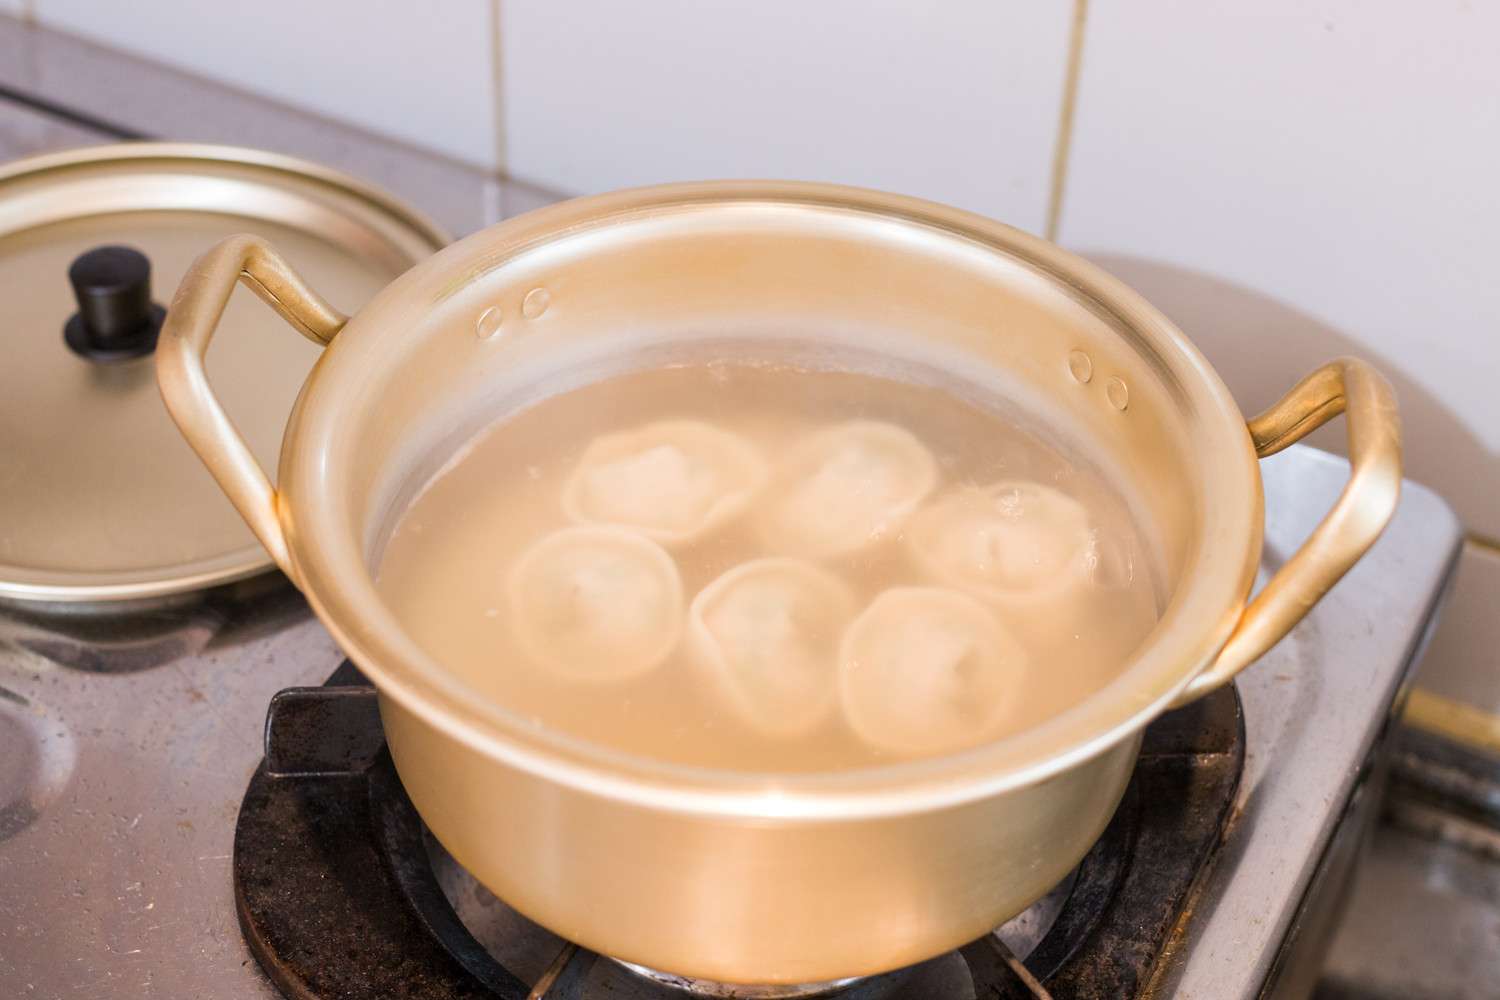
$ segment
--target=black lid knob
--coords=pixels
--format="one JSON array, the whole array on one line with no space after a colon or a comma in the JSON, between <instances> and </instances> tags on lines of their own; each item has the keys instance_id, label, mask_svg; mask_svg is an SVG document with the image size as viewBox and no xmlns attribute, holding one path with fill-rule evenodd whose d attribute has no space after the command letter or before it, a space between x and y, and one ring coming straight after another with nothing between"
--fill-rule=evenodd
<instances>
[{"instance_id":1,"label":"black lid knob","mask_svg":"<svg viewBox=\"0 0 1500 1000\"><path fill-rule=\"evenodd\" d=\"M150 300L150 260L139 251L127 246L101 246L87 251L72 262L68 274L79 310L64 326L65 340L70 348L80 355L99 362L119 361L148 354L154 349L165 311Z\"/></svg>"}]
</instances>

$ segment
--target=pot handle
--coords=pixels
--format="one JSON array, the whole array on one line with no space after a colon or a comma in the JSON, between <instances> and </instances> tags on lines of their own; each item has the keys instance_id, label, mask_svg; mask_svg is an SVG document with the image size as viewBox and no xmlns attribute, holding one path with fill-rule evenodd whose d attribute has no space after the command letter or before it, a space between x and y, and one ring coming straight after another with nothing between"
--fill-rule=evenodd
<instances>
[{"instance_id":1,"label":"pot handle","mask_svg":"<svg viewBox=\"0 0 1500 1000\"><path fill-rule=\"evenodd\" d=\"M204 367L205 353L238 280L243 282L307 338L325 346L349 320L311 289L267 242L252 234L229 237L202 255L189 269L176 291L160 333L156 353L157 384L171 417L280 569L296 581L279 517L279 498L270 481L214 395Z\"/></svg>"},{"instance_id":2,"label":"pot handle","mask_svg":"<svg viewBox=\"0 0 1500 1000\"><path fill-rule=\"evenodd\" d=\"M1276 644L1366 552L1389 522L1398 502L1402 472L1400 423L1393 388L1379 372L1361 360L1345 357L1333 360L1301 380L1279 401L1247 423L1258 458L1270 456L1291 445L1340 413L1347 413L1350 478L1331 510L1245 609L1235 629L1213 663L1193 679L1172 705L1182 706L1223 685Z\"/></svg>"}]
</instances>

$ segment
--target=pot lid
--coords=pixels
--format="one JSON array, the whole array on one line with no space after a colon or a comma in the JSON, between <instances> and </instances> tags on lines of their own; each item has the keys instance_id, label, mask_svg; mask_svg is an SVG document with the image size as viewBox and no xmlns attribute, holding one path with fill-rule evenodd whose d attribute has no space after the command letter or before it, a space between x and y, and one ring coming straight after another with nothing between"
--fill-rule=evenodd
<instances>
[{"instance_id":1,"label":"pot lid","mask_svg":"<svg viewBox=\"0 0 1500 1000\"><path fill-rule=\"evenodd\" d=\"M244 232L265 236L337 307L351 314L393 278L446 244L448 237L420 214L355 179L303 161L247 149L175 144L132 144L96 147L21 160L0 168L0 315L7 347L0 368L0 598L65 601L131 600L194 590L267 570L273 564L172 423L158 395L151 354L164 307L191 261L227 235ZM274 469L284 425L319 349L290 331L253 293L234 294L207 358L209 378L232 419L266 469Z\"/></svg>"}]
</instances>

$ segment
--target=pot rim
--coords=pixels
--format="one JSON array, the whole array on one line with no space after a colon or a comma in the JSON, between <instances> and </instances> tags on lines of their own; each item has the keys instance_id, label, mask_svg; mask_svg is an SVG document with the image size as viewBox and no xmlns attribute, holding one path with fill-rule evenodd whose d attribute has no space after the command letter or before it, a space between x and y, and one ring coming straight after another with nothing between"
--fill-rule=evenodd
<instances>
[{"instance_id":1,"label":"pot rim","mask_svg":"<svg viewBox=\"0 0 1500 1000\"><path fill-rule=\"evenodd\" d=\"M709 181L647 187L567 201L508 220L459 241L408 271L376 295L334 340L310 377L287 429L281 461L279 513L296 577L318 617L386 697L441 731L500 762L583 791L649 808L773 821L847 820L952 807L1043 781L1129 740L1165 709L1225 644L1240 615L1258 567L1262 537L1262 495L1258 464L1244 418L1221 379L1181 331L1136 292L1094 265L1046 241L981 216L915 198L830 184L770 181ZM596 227L627 224L647 214L755 202L871 215L903 222L1006 255L1047 275L1159 356L1197 414L1191 428L1195 450L1215 449L1220 477L1205 482L1203 524L1163 616L1113 681L1063 713L1012 737L949 755L831 773L766 774L701 768L648 759L552 732L478 695L409 638L375 591L361 539L330 501L330 443L348 430L342 399L362 382L360 340L416 296L429 300L541 246Z\"/></svg>"}]
</instances>

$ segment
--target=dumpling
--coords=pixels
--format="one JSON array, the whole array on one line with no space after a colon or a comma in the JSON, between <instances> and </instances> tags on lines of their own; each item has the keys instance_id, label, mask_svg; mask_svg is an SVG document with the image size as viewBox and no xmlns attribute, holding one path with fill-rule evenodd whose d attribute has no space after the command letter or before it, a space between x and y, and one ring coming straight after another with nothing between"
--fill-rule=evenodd
<instances>
[{"instance_id":1,"label":"dumpling","mask_svg":"<svg viewBox=\"0 0 1500 1000\"><path fill-rule=\"evenodd\" d=\"M1032 482L1015 480L955 490L917 513L908 523L905 540L910 557L931 579L1001 605L1032 605L1055 598L1088 579L1093 542L1089 514L1078 501L1054 489Z\"/></svg>"},{"instance_id":2,"label":"dumpling","mask_svg":"<svg viewBox=\"0 0 1500 1000\"><path fill-rule=\"evenodd\" d=\"M791 452L774 487L760 511L758 525L763 542L774 551L814 558L829 558L852 553L896 531L937 483L937 464L928 449L911 433L891 423L860 420L842 423L813 434Z\"/></svg>"},{"instance_id":3,"label":"dumpling","mask_svg":"<svg viewBox=\"0 0 1500 1000\"><path fill-rule=\"evenodd\" d=\"M853 731L868 744L894 753L914 755L942 753L976 745L996 736L1010 717L1026 667L1027 653L983 604L959 592L939 588L905 587L885 591L852 623L841 642L839 688L845 719Z\"/></svg>"},{"instance_id":4,"label":"dumpling","mask_svg":"<svg viewBox=\"0 0 1500 1000\"><path fill-rule=\"evenodd\" d=\"M663 662L680 640L683 614L683 591L677 567L664 548L638 533L614 527L580 526L560 530L536 542L519 557L508 578L511 622L520 645L532 659L561 676L583 680L618 680L642 675Z\"/></svg>"},{"instance_id":5,"label":"dumpling","mask_svg":"<svg viewBox=\"0 0 1500 1000\"><path fill-rule=\"evenodd\" d=\"M825 718L833 703L838 646L844 627L856 612L852 595L839 579L812 564L788 558L764 558L747 562L719 576L694 599L689 611L689 639L696 661L712 676L713 682L744 721L767 736L791 736L809 731Z\"/></svg>"},{"instance_id":6,"label":"dumpling","mask_svg":"<svg viewBox=\"0 0 1500 1000\"><path fill-rule=\"evenodd\" d=\"M739 514L763 485L767 475L764 463L753 447L739 436L698 421L674 420L651 423L628 431L600 436L589 445L563 490L564 511L576 522L631 527L666 545L688 544Z\"/></svg>"}]
</instances>

